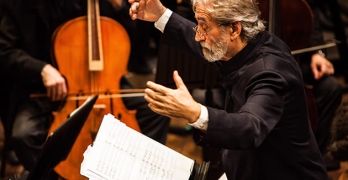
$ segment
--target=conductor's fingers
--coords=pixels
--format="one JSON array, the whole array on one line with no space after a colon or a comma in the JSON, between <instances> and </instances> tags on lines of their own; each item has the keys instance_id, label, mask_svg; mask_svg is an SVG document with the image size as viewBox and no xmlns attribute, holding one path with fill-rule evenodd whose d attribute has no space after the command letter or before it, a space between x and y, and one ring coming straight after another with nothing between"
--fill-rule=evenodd
<instances>
[{"instance_id":1,"label":"conductor's fingers","mask_svg":"<svg viewBox=\"0 0 348 180\"><path fill-rule=\"evenodd\" d=\"M176 69L173 73L173 78L176 85L177 89L183 89L188 91L187 88L182 79L179 75L177 70Z\"/></svg>"},{"instance_id":2,"label":"conductor's fingers","mask_svg":"<svg viewBox=\"0 0 348 180\"><path fill-rule=\"evenodd\" d=\"M138 2L134 2L131 6L129 10L129 14L133 21L134 20L138 18L138 11L139 3Z\"/></svg>"},{"instance_id":3,"label":"conductor's fingers","mask_svg":"<svg viewBox=\"0 0 348 180\"><path fill-rule=\"evenodd\" d=\"M151 89L155 92L161 93L164 94L168 94L166 93L172 90L172 89L166 87L159 84L157 84L151 81L149 81L145 84L147 85L149 89Z\"/></svg>"}]
</instances>

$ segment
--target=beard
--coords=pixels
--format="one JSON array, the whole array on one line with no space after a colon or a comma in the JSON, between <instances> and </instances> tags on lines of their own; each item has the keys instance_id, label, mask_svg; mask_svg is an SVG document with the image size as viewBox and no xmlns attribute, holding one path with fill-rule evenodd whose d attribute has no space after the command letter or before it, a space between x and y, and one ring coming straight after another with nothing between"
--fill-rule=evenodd
<instances>
[{"instance_id":1,"label":"beard","mask_svg":"<svg viewBox=\"0 0 348 180\"><path fill-rule=\"evenodd\" d=\"M222 59L222 57L226 54L228 47L228 36L225 36L224 33L221 33L220 40L212 45L210 46L206 44L206 43L202 41L200 42L205 59L210 62L214 62Z\"/></svg>"}]
</instances>

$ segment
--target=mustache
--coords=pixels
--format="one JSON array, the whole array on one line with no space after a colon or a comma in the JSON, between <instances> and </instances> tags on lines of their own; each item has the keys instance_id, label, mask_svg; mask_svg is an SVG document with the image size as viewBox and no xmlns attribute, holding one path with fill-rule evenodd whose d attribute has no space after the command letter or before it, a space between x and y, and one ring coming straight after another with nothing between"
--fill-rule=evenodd
<instances>
[{"instance_id":1,"label":"mustache","mask_svg":"<svg viewBox=\"0 0 348 180\"><path fill-rule=\"evenodd\" d=\"M204 42L200 42L200 45L204 48L210 49L210 46L205 44Z\"/></svg>"}]
</instances>

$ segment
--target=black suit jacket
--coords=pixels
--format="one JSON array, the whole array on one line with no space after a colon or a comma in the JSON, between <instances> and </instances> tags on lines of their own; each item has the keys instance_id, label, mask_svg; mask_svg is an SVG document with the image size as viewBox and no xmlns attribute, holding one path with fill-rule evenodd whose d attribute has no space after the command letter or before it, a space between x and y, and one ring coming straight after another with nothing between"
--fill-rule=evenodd
<instances>
[{"instance_id":1,"label":"black suit jacket","mask_svg":"<svg viewBox=\"0 0 348 180\"><path fill-rule=\"evenodd\" d=\"M223 167L228 179L237 180L248 180L252 179L269 180L281 179L286 180L303 179L310 180L324 180L328 178L323 162L310 126L306 104L305 92L303 86L301 71L287 46L277 37L267 32L261 32L251 40L245 48L229 61L220 61L211 64L218 68L224 77L222 85L226 90L225 111L208 107L209 122L206 133L196 130L194 132L194 138L197 144L204 146L211 146L221 149ZM163 43L174 46L194 55L205 62L200 45L193 40L195 35L191 28L196 25L175 14L173 14L166 25L162 39Z\"/></svg>"}]
</instances>

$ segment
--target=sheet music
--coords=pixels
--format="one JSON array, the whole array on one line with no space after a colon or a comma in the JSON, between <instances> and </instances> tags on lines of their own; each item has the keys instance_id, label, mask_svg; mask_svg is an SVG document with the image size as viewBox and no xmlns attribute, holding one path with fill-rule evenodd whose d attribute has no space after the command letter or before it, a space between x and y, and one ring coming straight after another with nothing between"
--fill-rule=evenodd
<instances>
[{"instance_id":1,"label":"sheet music","mask_svg":"<svg viewBox=\"0 0 348 180\"><path fill-rule=\"evenodd\" d=\"M88 147L84 154L84 159L81 166L81 174L93 180L145 180L188 180L195 161L169 148L130 128L110 114L104 116L103 120L93 145Z\"/></svg>"},{"instance_id":2,"label":"sheet music","mask_svg":"<svg viewBox=\"0 0 348 180\"><path fill-rule=\"evenodd\" d=\"M228 180L226 174L225 173L217 180Z\"/></svg>"}]
</instances>

